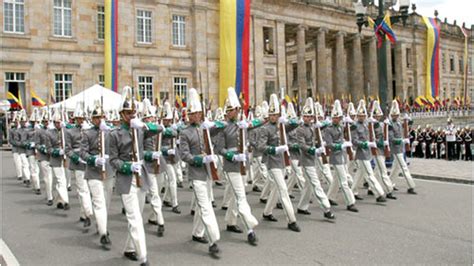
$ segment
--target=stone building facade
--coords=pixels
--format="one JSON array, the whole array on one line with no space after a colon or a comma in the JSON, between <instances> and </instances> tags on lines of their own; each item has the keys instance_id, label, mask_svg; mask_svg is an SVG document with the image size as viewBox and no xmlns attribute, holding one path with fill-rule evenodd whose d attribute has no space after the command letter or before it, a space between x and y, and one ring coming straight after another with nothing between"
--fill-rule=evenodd
<instances>
[{"instance_id":1,"label":"stone building facade","mask_svg":"<svg viewBox=\"0 0 474 266\"><path fill-rule=\"evenodd\" d=\"M359 34L351 0L252 0L251 12L250 61L250 94L253 104L268 98L269 93L278 92L283 88L290 95L298 94L302 98L308 95L333 95L337 97L350 94L353 100L365 96L376 96L378 88L376 40L372 29L365 28ZM30 89L34 89L39 96L46 100L52 95L58 101L94 84L103 82L104 45L103 36L103 0L50 0L40 1L18 0L3 0L0 8L1 20L0 44L1 50L0 85L4 96L8 90L20 90L24 104L29 105ZM218 100L219 68L219 0L120 0L119 5L119 42L118 46L119 88L128 85L138 88L142 95L174 99L176 93L184 97L190 87L200 88L206 97ZM393 25L399 40L395 45L387 45L388 73L388 95L404 98L417 96L423 93L425 84L426 31L420 16L411 12L406 26ZM463 89L463 70L460 66L463 62L464 38L458 26L443 22L441 38L440 79L441 98L460 96ZM469 26L469 63L468 88L472 97L474 82L472 74L473 29ZM376 10L372 5L368 11L375 14Z\"/></svg>"}]
</instances>

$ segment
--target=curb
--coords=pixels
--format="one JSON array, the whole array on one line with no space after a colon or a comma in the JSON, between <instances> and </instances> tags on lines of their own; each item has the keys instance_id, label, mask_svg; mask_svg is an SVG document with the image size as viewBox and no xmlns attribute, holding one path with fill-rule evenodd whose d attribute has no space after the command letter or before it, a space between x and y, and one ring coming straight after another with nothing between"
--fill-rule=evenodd
<instances>
[{"instance_id":1,"label":"curb","mask_svg":"<svg viewBox=\"0 0 474 266\"><path fill-rule=\"evenodd\" d=\"M418 179L429 180L433 180L437 181L453 183L462 184L474 185L474 180L463 179L459 178L453 178L434 176L420 175L416 174L412 174L412 177Z\"/></svg>"}]
</instances>

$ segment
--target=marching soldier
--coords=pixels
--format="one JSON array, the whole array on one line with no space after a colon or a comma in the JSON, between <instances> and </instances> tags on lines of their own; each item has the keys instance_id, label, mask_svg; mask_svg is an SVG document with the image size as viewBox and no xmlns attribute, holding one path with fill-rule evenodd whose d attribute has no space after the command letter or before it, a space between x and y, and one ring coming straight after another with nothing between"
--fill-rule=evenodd
<instances>
[{"instance_id":1,"label":"marching soldier","mask_svg":"<svg viewBox=\"0 0 474 266\"><path fill-rule=\"evenodd\" d=\"M37 128L37 124L40 120L37 107L36 109L35 107L30 117L29 125L24 129L24 131L26 138L23 144L25 148L29 166L31 177L31 181L33 184L34 190L37 195L41 194L40 190L39 169L36 159L36 154L37 132L36 134Z\"/></svg>"},{"instance_id":2,"label":"marching soldier","mask_svg":"<svg viewBox=\"0 0 474 266\"><path fill-rule=\"evenodd\" d=\"M190 124L181 131L180 140L180 146L181 158L187 165L187 174L193 190L196 201L196 211L194 217L192 236L193 241L201 243L209 243L209 251L212 256L219 252L219 248L217 242L220 238L220 234L217 222L212 205L211 200L210 189L208 185L209 173L209 164L217 162L217 156L204 153L204 140L203 129L208 129L213 126L213 123L205 120L201 125L202 113L203 109L197 93L195 89L190 89L189 96L187 115ZM203 236L207 233L207 239Z\"/></svg>"},{"instance_id":3,"label":"marching soldier","mask_svg":"<svg viewBox=\"0 0 474 266\"><path fill-rule=\"evenodd\" d=\"M404 139L403 136L403 128L402 124L398 120L400 113L398 103L395 99L392 103L390 112L391 120L389 123L389 132L390 148L392 156L394 159L394 164L390 178L392 180L399 175L401 171L407 182L408 186L407 192L410 194L417 194L415 191L415 184L412 178L409 170L403 155L403 145L408 143L409 145L410 141L408 138ZM404 119L409 119L407 115Z\"/></svg>"},{"instance_id":4,"label":"marching soldier","mask_svg":"<svg viewBox=\"0 0 474 266\"><path fill-rule=\"evenodd\" d=\"M42 116L41 128L37 130L37 143L36 145L39 152L38 156L38 160L40 165L40 174L42 177L45 184L45 190L47 198L47 205L49 206L53 205L52 182L53 184L52 171L50 164L50 156L47 150L46 145L48 141L49 137L49 132L52 128L53 125L49 123L50 117L50 113L47 107L42 108Z\"/></svg>"},{"instance_id":5,"label":"marching soldier","mask_svg":"<svg viewBox=\"0 0 474 266\"><path fill-rule=\"evenodd\" d=\"M28 142L28 138L26 129L27 125L26 123L27 121L26 112L23 110L21 110L19 119L20 123L14 135L14 142L16 145L19 156L21 162L23 177L23 183L27 186L29 186L31 182L31 174L27 157L26 152L26 148L25 144Z\"/></svg>"},{"instance_id":6,"label":"marching soldier","mask_svg":"<svg viewBox=\"0 0 474 266\"><path fill-rule=\"evenodd\" d=\"M451 118L450 116L447 120L448 124L445 130L446 141L446 145L447 159L449 160L453 160L455 156L456 133L456 129L453 123Z\"/></svg>"},{"instance_id":7,"label":"marching soldier","mask_svg":"<svg viewBox=\"0 0 474 266\"><path fill-rule=\"evenodd\" d=\"M348 174L345 166L346 164L345 148L352 147L352 143L344 140L343 129L340 123L343 115L342 109L339 100L335 100L331 115L332 119L332 123L324 130L324 140L330 152L329 163L334 166L336 176L338 179L340 187L344 196L345 202L348 210L354 212L358 212L358 210L355 206L355 199L353 193L348 184Z\"/></svg>"},{"instance_id":8,"label":"marching soldier","mask_svg":"<svg viewBox=\"0 0 474 266\"><path fill-rule=\"evenodd\" d=\"M18 150L16 140L17 131L19 128L19 112L15 111L12 116L11 127L9 128L8 141L9 142L12 149L13 157L17 178L18 180L22 180L23 176L21 159Z\"/></svg>"},{"instance_id":9,"label":"marching soldier","mask_svg":"<svg viewBox=\"0 0 474 266\"><path fill-rule=\"evenodd\" d=\"M312 98L308 98L302 111L303 119L304 123L297 128L296 131L297 144L300 151L301 151L299 163L301 164L303 174L306 179L303 189L303 193L298 205L297 212L301 214L309 215L311 213L308 211L311 193L313 193L324 213L324 217L328 219L335 219L335 215L331 211L329 201L320 183L316 169L316 157L320 154L324 153L324 147L317 148L315 144L315 134L311 123L314 117L314 106Z\"/></svg>"},{"instance_id":10,"label":"marching soldier","mask_svg":"<svg viewBox=\"0 0 474 266\"><path fill-rule=\"evenodd\" d=\"M124 251L124 256L132 260L137 260L143 265L148 265L146 243L145 235L142 216L142 212L145 199L145 195L151 183L150 177L147 170L143 165L144 153L144 138L148 136L157 134L160 129L155 123L144 123L135 117L136 113L136 108L135 103L132 97L132 89L128 86L124 88L120 113L122 120L122 124L120 129L114 130L109 134L109 149L110 163L116 171L116 190L120 195L126 214L129 232ZM158 157L160 153L155 153Z\"/></svg>"},{"instance_id":11,"label":"marching soldier","mask_svg":"<svg viewBox=\"0 0 474 266\"><path fill-rule=\"evenodd\" d=\"M295 129L299 126L299 122L297 119L297 115L292 104L291 101L288 105L287 114L289 121L292 130L287 132L289 148L291 162L289 178L287 184L289 194L291 199L292 195L291 195L295 185L297 185L301 191L305 186L305 177L303 176L303 172L299 162L301 152L299 147Z\"/></svg>"},{"instance_id":12,"label":"marching soldier","mask_svg":"<svg viewBox=\"0 0 474 266\"><path fill-rule=\"evenodd\" d=\"M86 180L84 178L86 166L85 165L85 161L80 158L81 150L81 144L83 132L82 131L82 125L85 118L85 114L83 110L83 102L78 102L74 114L74 118L75 122L74 126L66 130L65 135L66 143L66 147L65 151L69 159L69 168L75 178L76 185L76 189L81 207L80 214L80 220L84 222L84 227L88 227L92 224L90 218L92 215L92 205L89 187Z\"/></svg>"},{"instance_id":13,"label":"marching soldier","mask_svg":"<svg viewBox=\"0 0 474 266\"><path fill-rule=\"evenodd\" d=\"M269 110L269 122L262 129L258 145L258 149L263 152L263 160L268 168L269 178L272 186L270 194L264 210L263 216L264 220L275 222L279 221L273 216L272 212L275 207L278 200L280 201L285 212L288 224L288 228L292 231L299 232L301 231L300 227L297 225L294 210L289 196L287 187L284 178L285 165L283 153L288 152L288 145L284 144L287 141L279 138L279 125L284 126L287 121L286 117L282 116L280 112L281 107L276 94L272 94L270 97Z\"/></svg>"},{"instance_id":14,"label":"marching soldier","mask_svg":"<svg viewBox=\"0 0 474 266\"><path fill-rule=\"evenodd\" d=\"M65 145L63 135L63 129L65 125L62 119L61 113L59 109L55 109L53 113L53 118L54 128L48 131L48 136L45 140L45 147L47 152L50 156L49 161L53 176L56 180L56 190L58 198L57 199L57 208L59 209L70 210L69 201L67 187L67 182L64 169L65 151L64 149Z\"/></svg>"},{"instance_id":15,"label":"marching soldier","mask_svg":"<svg viewBox=\"0 0 474 266\"><path fill-rule=\"evenodd\" d=\"M377 149L377 155L374 157L375 161L375 175L381 180L386 193L386 198L393 199L393 200L397 199L393 194L394 187L392 181L388 175L387 170L385 163L386 159L385 154L385 150L389 145L388 139L388 135L385 135L384 128L388 120L384 122L383 117L383 113L381 109L378 101L374 101L372 111L371 118L374 118L373 124Z\"/></svg>"},{"instance_id":16,"label":"marching soldier","mask_svg":"<svg viewBox=\"0 0 474 266\"><path fill-rule=\"evenodd\" d=\"M368 125L366 121L367 113L364 100L360 100L357 110L357 121L351 126L352 136L352 142L355 147L356 145L356 153L355 158L359 167L354 178L354 182L351 188L355 196L358 194L358 187L362 182L362 176L368 182L370 190L374 191L377 197L375 202L386 202L385 195L383 189L375 177L370 162L371 159L370 148L377 148L376 143L369 140L369 132Z\"/></svg>"},{"instance_id":17,"label":"marching soldier","mask_svg":"<svg viewBox=\"0 0 474 266\"><path fill-rule=\"evenodd\" d=\"M240 121L237 120L241 106L234 88L230 87L228 90L228 96L226 102L226 123L223 129L219 133L217 142L219 143L217 149L224 159L223 170L232 194L225 218L227 225L226 230L235 233L242 233L242 231L237 225L237 218L240 214L247 234L248 241L251 245L255 245L257 240L254 229L258 224L257 219L252 215L251 210L246 198L244 180L240 170L242 162L247 162L248 154L239 151L239 141L244 141L242 145L247 146L246 139L240 139L239 133L240 129L246 131L249 126L249 123L241 117ZM255 120L250 122L250 127L256 127L260 125L260 120Z\"/></svg>"}]
</instances>

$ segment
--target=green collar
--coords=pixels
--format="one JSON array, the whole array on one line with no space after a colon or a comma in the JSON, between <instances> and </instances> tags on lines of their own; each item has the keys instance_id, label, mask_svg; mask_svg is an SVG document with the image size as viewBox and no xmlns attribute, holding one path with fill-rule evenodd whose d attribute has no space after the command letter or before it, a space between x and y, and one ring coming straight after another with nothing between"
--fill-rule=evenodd
<instances>
[{"instance_id":1,"label":"green collar","mask_svg":"<svg viewBox=\"0 0 474 266\"><path fill-rule=\"evenodd\" d=\"M190 125L190 126L194 127L198 127L201 125L198 123L193 123L191 124Z\"/></svg>"},{"instance_id":2,"label":"green collar","mask_svg":"<svg viewBox=\"0 0 474 266\"><path fill-rule=\"evenodd\" d=\"M130 126L123 122L122 121L120 128L125 130L129 130L130 128Z\"/></svg>"}]
</instances>

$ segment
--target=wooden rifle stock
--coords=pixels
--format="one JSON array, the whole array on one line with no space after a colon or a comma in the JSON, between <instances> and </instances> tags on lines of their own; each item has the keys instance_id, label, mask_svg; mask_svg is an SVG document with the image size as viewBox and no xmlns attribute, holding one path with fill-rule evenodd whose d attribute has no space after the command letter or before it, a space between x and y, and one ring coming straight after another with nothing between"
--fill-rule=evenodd
<instances>
[{"instance_id":1,"label":"wooden rifle stock","mask_svg":"<svg viewBox=\"0 0 474 266\"><path fill-rule=\"evenodd\" d=\"M104 131L100 130L99 131L99 153L102 158L105 158L105 135ZM101 171L100 172L101 176L101 180L105 180L106 178L106 170L105 165L104 163L101 167Z\"/></svg>"},{"instance_id":2,"label":"wooden rifle stock","mask_svg":"<svg viewBox=\"0 0 474 266\"><path fill-rule=\"evenodd\" d=\"M403 135L404 139L410 138L409 137L409 130L408 119L404 119L403 124ZM410 152L410 145L411 144L407 143L405 145L405 152L408 153Z\"/></svg>"},{"instance_id":3,"label":"wooden rifle stock","mask_svg":"<svg viewBox=\"0 0 474 266\"><path fill-rule=\"evenodd\" d=\"M239 153L244 154L246 154L246 134L245 129L241 128L239 128L239 145L238 149ZM240 174L242 175L246 175L246 162L244 161L242 162L240 162ZM244 121L245 119L243 109L242 107L240 115L240 121Z\"/></svg>"},{"instance_id":4,"label":"wooden rifle stock","mask_svg":"<svg viewBox=\"0 0 474 266\"><path fill-rule=\"evenodd\" d=\"M279 135L280 145L287 145L286 130L285 125L280 123L279 124ZM283 153L284 157L284 162L287 167L291 165L290 157L289 155L289 151L286 151Z\"/></svg>"},{"instance_id":5,"label":"wooden rifle stock","mask_svg":"<svg viewBox=\"0 0 474 266\"><path fill-rule=\"evenodd\" d=\"M210 136L210 133L208 129L203 129L203 134L204 144L205 154L208 155L214 155L214 153L212 143ZM209 167L211 172L211 176L213 181L219 180L219 177L216 163L212 161L209 165ZM206 114L207 108L203 100L202 104L203 116L204 120L206 120Z\"/></svg>"},{"instance_id":6,"label":"wooden rifle stock","mask_svg":"<svg viewBox=\"0 0 474 266\"><path fill-rule=\"evenodd\" d=\"M373 122L369 122L368 124L369 136L369 141L372 142L376 142L375 139L374 123ZM376 147L371 147L371 153L373 156L377 156L378 155L378 151Z\"/></svg>"},{"instance_id":7,"label":"wooden rifle stock","mask_svg":"<svg viewBox=\"0 0 474 266\"><path fill-rule=\"evenodd\" d=\"M344 130L344 137L345 141L350 142L352 142L351 136L351 132L350 125L349 123L345 123ZM352 147L347 147L346 149L349 160L354 160L354 153Z\"/></svg>"},{"instance_id":8,"label":"wooden rifle stock","mask_svg":"<svg viewBox=\"0 0 474 266\"><path fill-rule=\"evenodd\" d=\"M388 135L389 137L388 131L389 131L388 127L388 123L383 123L384 127L383 129L384 139L384 154L386 159L389 159L390 157L390 147L389 145L385 145L385 143L388 143L389 139Z\"/></svg>"},{"instance_id":9,"label":"wooden rifle stock","mask_svg":"<svg viewBox=\"0 0 474 266\"><path fill-rule=\"evenodd\" d=\"M323 141L321 129L319 127L314 129L315 138L315 142L320 146L318 147L324 147L324 153L321 154L322 163L324 164L328 164L328 159L327 155L329 154L329 149L322 144L324 143ZM317 124L319 121L319 120L316 114L315 116L315 120Z\"/></svg>"}]
</instances>

